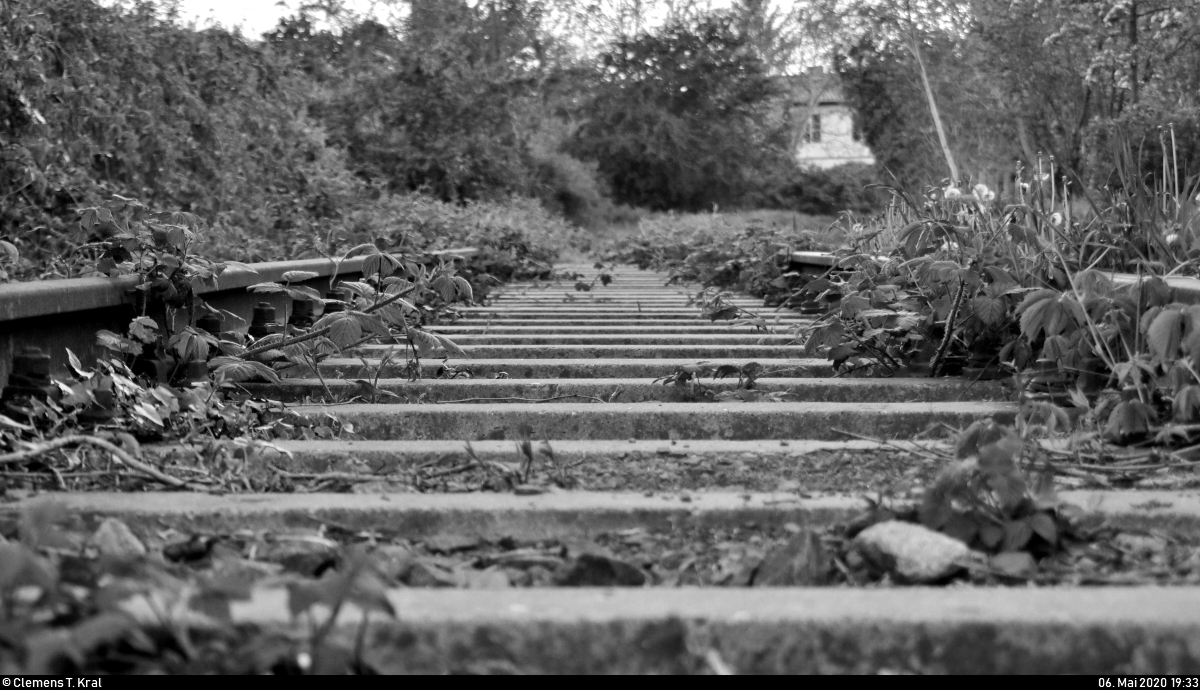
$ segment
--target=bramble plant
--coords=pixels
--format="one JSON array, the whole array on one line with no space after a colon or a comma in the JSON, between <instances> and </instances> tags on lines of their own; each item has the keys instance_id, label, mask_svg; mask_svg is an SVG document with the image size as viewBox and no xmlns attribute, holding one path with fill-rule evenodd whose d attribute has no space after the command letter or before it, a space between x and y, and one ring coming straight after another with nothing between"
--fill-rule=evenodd
<instances>
[{"instance_id":1,"label":"bramble plant","mask_svg":"<svg viewBox=\"0 0 1200 690\"><path fill-rule=\"evenodd\" d=\"M640 237L615 257L670 271L676 279L699 281L705 288L692 299L706 317L723 320L746 317L725 289L744 291L818 315L812 324L794 327L807 355L828 357L839 375L928 376L961 375L970 379L1014 377L1024 397L1020 423L1052 433L1080 425L1113 442L1192 446L1200 425L1200 311L1174 301L1162 275L1191 270L1195 253L1196 195L1200 177L1187 177L1166 163L1161 180L1134 179L1127 159L1121 184L1108 192L1105 203L1072 188L1065 173L1049 158L1031 171L1018 170L1013 198L1000 199L983 184L964 189L948 184L919 196L892 189L892 202L883 213L866 220L844 215L837 232L822 236L747 223L740 231L715 217L705 220L643 219ZM822 241L841 242L834 268L815 278L787 270L786 256L796 249L818 246ZM1105 270L1128 270L1142 279L1115 281ZM1084 200L1089 213L1071 213ZM762 327L760 318L744 321Z\"/></svg>"},{"instance_id":2,"label":"bramble plant","mask_svg":"<svg viewBox=\"0 0 1200 690\"><path fill-rule=\"evenodd\" d=\"M637 237L622 241L607 253L608 260L669 272L671 282L697 282L705 286L743 292L766 299L770 306L781 304L803 281L800 275L786 271L787 257L794 251L828 249L837 246L839 233L823 218L805 217L802 229L797 216L791 215L785 225L769 223L754 215L744 217L723 214L678 216L671 214L639 219Z\"/></svg>"},{"instance_id":3,"label":"bramble plant","mask_svg":"<svg viewBox=\"0 0 1200 690\"><path fill-rule=\"evenodd\" d=\"M469 303L511 277L549 276L553 251L539 244L546 236L510 230L492 235L484 222L467 235L481 241L465 258L412 248L403 234L353 246L332 261L361 257L361 280L329 282L328 297L310 286L317 274L295 270L281 275L281 281L251 285L252 292L285 295L296 305L311 305L312 319L293 319L253 336L241 330L246 322L233 313L211 307L196 292L229 269L254 270L236 261L210 261L196 254L206 227L201 219L188 213L155 213L136 200L116 196L105 205L80 211L82 228L105 239L80 248L74 261L84 275L134 276L132 292L138 312L123 332L99 331L96 342L111 353L88 368L70 352L73 380L55 381L46 394L9 400L0 421L0 444L14 451L0 455L0 462L51 473L60 486L77 475L99 476L86 468L107 454L127 469L112 475L117 484L136 485L143 480L195 488L225 481L219 467L207 468L215 473L184 482L139 460L141 441L171 440L212 453L222 453L221 440L242 443L242 455L269 447L275 439L334 437L354 430L329 416L318 419L298 416L279 403L253 400L244 384L255 380L279 384L282 376L313 374L324 382L320 361L374 340L397 346L374 366L387 365L402 352L410 379L421 376L420 357L465 355L450 339L425 329L442 318L452 317L457 304ZM63 450L77 446L93 449L62 465ZM379 387L364 380L375 398ZM491 218L503 226L512 219Z\"/></svg>"}]
</instances>

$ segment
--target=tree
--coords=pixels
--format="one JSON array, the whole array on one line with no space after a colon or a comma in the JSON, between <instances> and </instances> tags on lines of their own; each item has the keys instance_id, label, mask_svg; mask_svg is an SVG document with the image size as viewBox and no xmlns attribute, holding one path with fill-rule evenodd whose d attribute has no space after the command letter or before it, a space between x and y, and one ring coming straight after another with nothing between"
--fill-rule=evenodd
<instances>
[{"instance_id":1,"label":"tree","mask_svg":"<svg viewBox=\"0 0 1200 690\"><path fill-rule=\"evenodd\" d=\"M782 131L768 126L769 107L777 91L762 61L749 50L746 38L736 31L733 15L716 12L694 20L670 22L654 32L615 42L601 57L592 94L584 109L588 118L579 131L572 151L596 161L619 202L654 208L707 209L714 203L733 203L788 154Z\"/></svg>"}]
</instances>

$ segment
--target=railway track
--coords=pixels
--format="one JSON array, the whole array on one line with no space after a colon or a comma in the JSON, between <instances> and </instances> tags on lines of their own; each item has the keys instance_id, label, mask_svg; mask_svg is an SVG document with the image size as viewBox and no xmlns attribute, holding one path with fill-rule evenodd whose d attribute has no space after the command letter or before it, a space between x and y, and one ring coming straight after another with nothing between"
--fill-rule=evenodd
<instances>
[{"instance_id":1,"label":"railway track","mask_svg":"<svg viewBox=\"0 0 1200 690\"><path fill-rule=\"evenodd\" d=\"M393 548L421 562L426 577L398 576L387 596L399 616L376 620L367 632L379 669L418 672L710 672L1195 673L1200 670L1200 587L1060 587L749 587L736 565L746 548L766 551L797 533L845 523L864 510L863 495L884 491L910 496L939 469L903 444L982 419L1012 420L1017 408L1002 385L951 380L834 379L825 360L806 359L784 331L801 316L782 314L768 331L705 321L688 302L688 286L664 286L666 276L621 267L610 284L579 293L568 284L510 284L487 306L465 310L462 320L434 330L453 338L469 357L450 361L460 378L434 378L445 362L425 361L420 381L393 378L398 369L378 370L365 403L362 368L386 356L382 345L321 364L328 380L292 379L259 391L295 403L303 416L332 416L354 428L354 438L281 442L288 454L250 460L246 472L332 477L329 492L280 494L67 494L62 502L91 524L117 516L153 549L181 534L310 533ZM1200 495L1186 492L1114 490L1065 492L1064 497L1112 523L1151 533L1196 534ZM739 394L737 376L669 386L660 381L703 362L705 371L758 363L757 392L781 395L778 401L716 399ZM236 621L290 625L286 591L264 589L232 610ZM304 404L330 391L338 403ZM362 615L346 610L346 626L358 625ZM588 266L561 269L593 275ZM676 561L694 558L691 572ZM730 562L729 576L712 575Z\"/></svg>"}]
</instances>

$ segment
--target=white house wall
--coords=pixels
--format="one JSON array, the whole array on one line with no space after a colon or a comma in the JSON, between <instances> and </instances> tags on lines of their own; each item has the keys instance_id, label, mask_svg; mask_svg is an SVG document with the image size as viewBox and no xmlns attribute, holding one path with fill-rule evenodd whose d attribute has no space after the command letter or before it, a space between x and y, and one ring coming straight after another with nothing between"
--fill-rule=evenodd
<instances>
[{"instance_id":1,"label":"white house wall","mask_svg":"<svg viewBox=\"0 0 1200 690\"><path fill-rule=\"evenodd\" d=\"M860 141L855 141L853 137L853 119L849 109L842 106L818 106L816 112L821 118L821 142L805 142L802 137L796 152L797 159L803 166L825 169L849 163L873 164L875 160L869 148Z\"/></svg>"}]
</instances>

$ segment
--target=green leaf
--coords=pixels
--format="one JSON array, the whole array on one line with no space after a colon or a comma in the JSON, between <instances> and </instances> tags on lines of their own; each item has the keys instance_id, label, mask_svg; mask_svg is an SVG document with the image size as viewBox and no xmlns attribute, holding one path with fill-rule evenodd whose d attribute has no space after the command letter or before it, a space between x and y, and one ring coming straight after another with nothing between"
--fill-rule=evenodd
<instances>
[{"instance_id":1,"label":"green leaf","mask_svg":"<svg viewBox=\"0 0 1200 690\"><path fill-rule=\"evenodd\" d=\"M168 349L175 353L181 361L188 362L188 361L207 360L209 353L209 336L203 334L191 327L187 327L169 339L168 344Z\"/></svg>"},{"instance_id":2,"label":"green leaf","mask_svg":"<svg viewBox=\"0 0 1200 690\"><path fill-rule=\"evenodd\" d=\"M68 347L66 350L69 364L76 374L76 375L85 380L90 379L94 374L94 372L88 371L84 368L81 362L75 354Z\"/></svg>"},{"instance_id":3,"label":"green leaf","mask_svg":"<svg viewBox=\"0 0 1200 690\"><path fill-rule=\"evenodd\" d=\"M1029 519L1029 521L1032 531L1052 546L1056 546L1058 541L1058 534L1057 523L1051 515L1043 512L1033 514Z\"/></svg>"},{"instance_id":4,"label":"green leaf","mask_svg":"<svg viewBox=\"0 0 1200 690\"><path fill-rule=\"evenodd\" d=\"M972 299L969 304L971 312L986 325L996 325L1002 322L1007 311L1006 305L1003 298L995 298L981 295Z\"/></svg>"},{"instance_id":5,"label":"green leaf","mask_svg":"<svg viewBox=\"0 0 1200 690\"><path fill-rule=\"evenodd\" d=\"M1144 301L1144 308L1148 308L1158 306L1163 306L1169 303L1171 298L1171 291L1170 287L1162 278L1156 276L1145 279L1135 290L1135 296L1138 301Z\"/></svg>"},{"instance_id":6,"label":"green leaf","mask_svg":"<svg viewBox=\"0 0 1200 690\"><path fill-rule=\"evenodd\" d=\"M985 475L993 473L1010 472L1015 466L1015 459L1020 455L1023 445L1019 435L1012 429L1005 427L999 427L1001 431L1000 437L980 444L978 448L979 463L980 469Z\"/></svg>"},{"instance_id":7,"label":"green leaf","mask_svg":"<svg viewBox=\"0 0 1200 690\"><path fill-rule=\"evenodd\" d=\"M970 425L957 437L955 445L955 457L961 459L983 454L984 449L988 449L990 462L998 462L999 458L993 454L997 453L1005 455L1011 460L1020 450L1020 440L1013 430L990 420L978 420Z\"/></svg>"},{"instance_id":8,"label":"green leaf","mask_svg":"<svg viewBox=\"0 0 1200 690\"><path fill-rule=\"evenodd\" d=\"M209 363L209 367L219 380L235 382L246 381L258 377L262 378L274 384L280 384L281 380L276 372L261 362L244 360L232 357L216 357Z\"/></svg>"},{"instance_id":9,"label":"green leaf","mask_svg":"<svg viewBox=\"0 0 1200 690\"><path fill-rule=\"evenodd\" d=\"M345 348L359 341L362 337L362 329L357 317L353 312L337 312L323 316L314 325L314 329L330 327L329 339L339 348Z\"/></svg>"},{"instance_id":10,"label":"green leaf","mask_svg":"<svg viewBox=\"0 0 1200 690\"><path fill-rule=\"evenodd\" d=\"M16 262L20 257L19 251L15 245L10 242L4 240L0 240L0 253L7 262Z\"/></svg>"},{"instance_id":11,"label":"green leaf","mask_svg":"<svg viewBox=\"0 0 1200 690\"><path fill-rule=\"evenodd\" d=\"M1104 434L1109 440L1118 443L1123 443L1148 432L1151 423L1157 420L1154 409L1139 401L1132 400L1121 402L1115 406L1107 422Z\"/></svg>"},{"instance_id":12,"label":"green leaf","mask_svg":"<svg viewBox=\"0 0 1200 690\"><path fill-rule=\"evenodd\" d=\"M53 589L57 582L57 577L48 563L23 544L7 543L0 543L0 592L7 593L26 585L36 586L48 590Z\"/></svg>"},{"instance_id":13,"label":"green leaf","mask_svg":"<svg viewBox=\"0 0 1200 690\"><path fill-rule=\"evenodd\" d=\"M437 338L440 344L450 355L461 358L466 358L467 354L463 350L447 337L443 335L438 335Z\"/></svg>"},{"instance_id":14,"label":"green leaf","mask_svg":"<svg viewBox=\"0 0 1200 690\"><path fill-rule=\"evenodd\" d=\"M1175 421L1183 423L1188 423L1200 418L1200 386L1192 385L1183 386L1172 400L1172 408Z\"/></svg>"},{"instance_id":15,"label":"green leaf","mask_svg":"<svg viewBox=\"0 0 1200 690\"><path fill-rule=\"evenodd\" d=\"M144 402L137 402L130 409L134 415L156 426L161 428L165 427L164 421L156 410L148 404Z\"/></svg>"},{"instance_id":16,"label":"green leaf","mask_svg":"<svg viewBox=\"0 0 1200 690\"><path fill-rule=\"evenodd\" d=\"M841 307L842 315L847 318L854 318L858 313L871 307L870 301L866 298L857 294L846 296L841 302Z\"/></svg>"},{"instance_id":17,"label":"green leaf","mask_svg":"<svg viewBox=\"0 0 1200 690\"><path fill-rule=\"evenodd\" d=\"M997 554L989 559L990 566L1006 575L1017 577L1023 577L1033 574L1037 567L1036 562L1030 553L1022 551L1013 551Z\"/></svg>"},{"instance_id":18,"label":"green leaf","mask_svg":"<svg viewBox=\"0 0 1200 690\"><path fill-rule=\"evenodd\" d=\"M988 522L980 528L979 535L981 542L989 549L997 549L1004 539L1005 531L1001 526Z\"/></svg>"},{"instance_id":19,"label":"green leaf","mask_svg":"<svg viewBox=\"0 0 1200 690\"><path fill-rule=\"evenodd\" d=\"M158 325L151 317L142 316L134 319L129 326L129 332L131 336L144 343L151 344L158 340Z\"/></svg>"},{"instance_id":20,"label":"green leaf","mask_svg":"<svg viewBox=\"0 0 1200 690\"><path fill-rule=\"evenodd\" d=\"M473 301L473 290L469 282L464 278L460 276L455 276L454 280L457 290L457 296L461 299L468 301Z\"/></svg>"},{"instance_id":21,"label":"green leaf","mask_svg":"<svg viewBox=\"0 0 1200 690\"><path fill-rule=\"evenodd\" d=\"M300 301L323 302L323 296L314 288L306 286L288 286L285 291L292 299Z\"/></svg>"},{"instance_id":22,"label":"green leaf","mask_svg":"<svg viewBox=\"0 0 1200 690\"><path fill-rule=\"evenodd\" d=\"M405 310L411 311L415 311L415 307L410 303L402 299L399 299L395 302L379 308L373 313L383 318L388 322L401 327L406 326L405 314Z\"/></svg>"},{"instance_id":23,"label":"green leaf","mask_svg":"<svg viewBox=\"0 0 1200 690\"><path fill-rule=\"evenodd\" d=\"M112 332L103 329L97 332L97 341L100 346L115 352L131 354L141 354L143 347L141 344Z\"/></svg>"},{"instance_id":24,"label":"green leaf","mask_svg":"<svg viewBox=\"0 0 1200 690\"><path fill-rule=\"evenodd\" d=\"M428 356L437 350L442 347L442 343L437 336L416 328L410 328L407 333L409 340L420 356Z\"/></svg>"},{"instance_id":25,"label":"green leaf","mask_svg":"<svg viewBox=\"0 0 1200 690\"><path fill-rule=\"evenodd\" d=\"M166 235L166 241L169 246L176 249L182 249L186 244L188 240L188 233L185 228L178 226L173 226L168 229Z\"/></svg>"},{"instance_id":26,"label":"green leaf","mask_svg":"<svg viewBox=\"0 0 1200 690\"><path fill-rule=\"evenodd\" d=\"M249 286L247 290L258 293L281 293L286 291L287 289L284 285L272 282L262 283Z\"/></svg>"},{"instance_id":27,"label":"green leaf","mask_svg":"<svg viewBox=\"0 0 1200 690\"><path fill-rule=\"evenodd\" d=\"M375 289L370 285L366 283L354 281L347 282L343 281L338 284L339 289L344 289L359 297L369 298L375 295Z\"/></svg>"},{"instance_id":28,"label":"green leaf","mask_svg":"<svg viewBox=\"0 0 1200 690\"><path fill-rule=\"evenodd\" d=\"M948 536L955 538L970 546L980 531L980 526L978 521L972 515L959 512L954 512L951 516L941 527L941 531Z\"/></svg>"},{"instance_id":29,"label":"green leaf","mask_svg":"<svg viewBox=\"0 0 1200 690\"><path fill-rule=\"evenodd\" d=\"M1179 355L1180 344L1183 337L1183 329L1185 321L1183 312L1177 309L1169 308L1159 312L1150 325L1146 332L1146 340L1149 348L1156 361L1162 362L1175 360Z\"/></svg>"},{"instance_id":30,"label":"green leaf","mask_svg":"<svg viewBox=\"0 0 1200 690\"><path fill-rule=\"evenodd\" d=\"M1005 270L997 266L987 266L984 270L992 280L991 284L995 290L994 294L1002 294L1010 289L1020 287L1019 283Z\"/></svg>"},{"instance_id":31,"label":"green leaf","mask_svg":"<svg viewBox=\"0 0 1200 690\"><path fill-rule=\"evenodd\" d=\"M708 314L711 321L726 320L733 320L737 318L739 312L737 306L726 306L717 309Z\"/></svg>"},{"instance_id":32,"label":"green leaf","mask_svg":"<svg viewBox=\"0 0 1200 690\"><path fill-rule=\"evenodd\" d=\"M1046 337L1043 344L1042 353L1042 359L1050 360L1057 362L1063 360L1071 354L1071 342L1067 337L1060 335Z\"/></svg>"},{"instance_id":33,"label":"green leaf","mask_svg":"<svg viewBox=\"0 0 1200 690\"><path fill-rule=\"evenodd\" d=\"M1002 550L1006 552L1013 551L1018 551L1024 548L1028 543L1033 534L1033 530L1028 520L1015 520L1004 523L1004 539Z\"/></svg>"},{"instance_id":34,"label":"green leaf","mask_svg":"<svg viewBox=\"0 0 1200 690\"><path fill-rule=\"evenodd\" d=\"M446 274L441 274L432 281L432 286L443 300L448 303L453 301L457 292L457 288L452 277Z\"/></svg>"},{"instance_id":35,"label":"green leaf","mask_svg":"<svg viewBox=\"0 0 1200 690\"><path fill-rule=\"evenodd\" d=\"M857 349L849 345L840 345L831 348L827 356L832 362L835 368L839 367L847 360L852 357L859 355L860 353Z\"/></svg>"},{"instance_id":36,"label":"green leaf","mask_svg":"<svg viewBox=\"0 0 1200 690\"><path fill-rule=\"evenodd\" d=\"M87 208L80 211L80 225L85 234L89 234L98 222L98 208Z\"/></svg>"},{"instance_id":37,"label":"green leaf","mask_svg":"<svg viewBox=\"0 0 1200 690\"><path fill-rule=\"evenodd\" d=\"M389 339L392 335L390 330L381 318L373 314L367 314L359 312L352 312L357 320L363 331Z\"/></svg>"},{"instance_id":38,"label":"green leaf","mask_svg":"<svg viewBox=\"0 0 1200 690\"><path fill-rule=\"evenodd\" d=\"M410 281L398 276L391 276L384 279L383 284L384 288L383 292L388 295L394 295L403 292L412 288L414 284Z\"/></svg>"},{"instance_id":39,"label":"green leaf","mask_svg":"<svg viewBox=\"0 0 1200 690\"><path fill-rule=\"evenodd\" d=\"M385 277L390 275L396 271L401 265L399 261L389 254L383 253L375 253L365 257L362 266L362 274L365 276L376 276Z\"/></svg>"},{"instance_id":40,"label":"green leaf","mask_svg":"<svg viewBox=\"0 0 1200 690\"><path fill-rule=\"evenodd\" d=\"M286 282L302 282L319 277L319 273L312 271L303 271L298 270L294 271L288 271L282 274L281 278Z\"/></svg>"}]
</instances>

